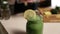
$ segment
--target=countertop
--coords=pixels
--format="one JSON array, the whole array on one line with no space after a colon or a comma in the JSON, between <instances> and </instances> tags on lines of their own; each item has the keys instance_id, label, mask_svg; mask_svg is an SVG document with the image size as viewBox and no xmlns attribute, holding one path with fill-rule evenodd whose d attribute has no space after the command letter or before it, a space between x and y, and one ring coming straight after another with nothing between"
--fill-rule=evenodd
<instances>
[{"instance_id":1,"label":"countertop","mask_svg":"<svg viewBox=\"0 0 60 34\"><path fill-rule=\"evenodd\" d=\"M9 34L13 34L13 30L17 30L21 31L26 32L26 25L27 21L28 20L24 19L23 14L16 14L18 15L10 16L12 17L8 20L1 20L2 23L4 27L5 27ZM60 34L60 23L44 23L43 32L43 34Z\"/></svg>"}]
</instances>

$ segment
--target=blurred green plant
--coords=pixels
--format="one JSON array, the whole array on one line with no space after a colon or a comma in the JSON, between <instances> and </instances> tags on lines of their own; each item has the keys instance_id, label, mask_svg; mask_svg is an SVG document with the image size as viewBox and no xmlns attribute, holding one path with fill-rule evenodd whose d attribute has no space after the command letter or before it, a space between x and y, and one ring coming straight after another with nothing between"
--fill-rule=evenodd
<instances>
[{"instance_id":1,"label":"blurred green plant","mask_svg":"<svg viewBox=\"0 0 60 34\"><path fill-rule=\"evenodd\" d=\"M60 14L60 7L56 6L55 8L51 10L51 13L54 14Z\"/></svg>"}]
</instances>

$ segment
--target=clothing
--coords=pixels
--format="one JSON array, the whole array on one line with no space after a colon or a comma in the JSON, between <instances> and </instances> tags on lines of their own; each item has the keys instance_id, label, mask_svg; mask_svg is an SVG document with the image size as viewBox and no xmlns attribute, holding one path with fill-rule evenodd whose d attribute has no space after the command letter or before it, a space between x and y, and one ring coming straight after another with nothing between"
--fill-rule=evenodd
<instances>
[{"instance_id":1,"label":"clothing","mask_svg":"<svg viewBox=\"0 0 60 34\"><path fill-rule=\"evenodd\" d=\"M15 2L14 9L15 12L13 13L16 13L14 14L23 12L28 9L33 9L33 10L37 9L38 3L28 3L28 5L26 7L24 3L19 3Z\"/></svg>"},{"instance_id":2,"label":"clothing","mask_svg":"<svg viewBox=\"0 0 60 34\"><path fill-rule=\"evenodd\" d=\"M47 7L51 6L51 0L46 0L44 1L39 3L39 7Z\"/></svg>"}]
</instances>

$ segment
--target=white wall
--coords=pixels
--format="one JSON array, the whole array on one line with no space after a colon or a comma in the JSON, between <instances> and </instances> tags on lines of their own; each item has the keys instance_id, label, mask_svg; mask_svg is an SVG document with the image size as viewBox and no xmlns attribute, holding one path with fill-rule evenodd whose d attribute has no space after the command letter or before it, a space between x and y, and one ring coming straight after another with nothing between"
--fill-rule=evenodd
<instances>
[{"instance_id":1,"label":"white wall","mask_svg":"<svg viewBox=\"0 0 60 34\"><path fill-rule=\"evenodd\" d=\"M51 7L54 8L57 6L60 6L60 0L51 0Z\"/></svg>"}]
</instances>

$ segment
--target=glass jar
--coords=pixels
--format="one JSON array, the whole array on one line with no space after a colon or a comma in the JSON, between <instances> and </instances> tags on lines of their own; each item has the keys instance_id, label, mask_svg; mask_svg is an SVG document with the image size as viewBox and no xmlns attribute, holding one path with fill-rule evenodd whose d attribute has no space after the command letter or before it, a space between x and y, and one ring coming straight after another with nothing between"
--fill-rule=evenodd
<instances>
[{"instance_id":1,"label":"glass jar","mask_svg":"<svg viewBox=\"0 0 60 34\"><path fill-rule=\"evenodd\" d=\"M1 9L2 9L1 13L1 17L4 19L9 19L11 14L9 7L9 5L7 1L5 0L2 1Z\"/></svg>"}]
</instances>

